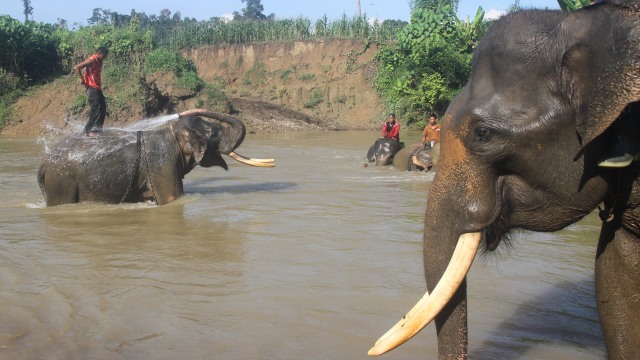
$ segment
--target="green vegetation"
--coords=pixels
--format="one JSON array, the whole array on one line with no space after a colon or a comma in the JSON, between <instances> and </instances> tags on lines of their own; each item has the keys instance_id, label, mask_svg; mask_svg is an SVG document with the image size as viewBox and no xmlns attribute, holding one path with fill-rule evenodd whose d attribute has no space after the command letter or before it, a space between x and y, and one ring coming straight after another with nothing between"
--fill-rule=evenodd
<instances>
[{"instance_id":1,"label":"green vegetation","mask_svg":"<svg viewBox=\"0 0 640 360\"><path fill-rule=\"evenodd\" d=\"M261 62L256 62L253 67L248 70L245 74L243 81L244 85L257 85L261 86L266 84L266 80L268 71L266 65Z\"/></svg>"},{"instance_id":2,"label":"green vegetation","mask_svg":"<svg viewBox=\"0 0 640 360\"><path fill-rule=\"evenodd\" d=\"M558 3L561 9L565 11L573 11L588 5L591 4L592 0L558 0Z\"/></svg>"},{"instance_id":3,"label":"green vegetation","mask_svg":"<svg viewBox=\"0 0 640 360\"><path fill-rule=\"evenodd\" d=\"M483 20L484 12L480 7L473 22L462 22L456 16L451 7L447 6L436 8L428 6L424 8L414 8L410 23L396 37L396 44L381 49L377 56L379 66L375 81L376 88L385 100L387 108L401 116L409 123L423 121L425 113L443 113L451 100L464 86L469 76L472 52L489 24Z\"/></svg>"},{"instance_id":4,"label":"green vegetation","mask_svg":"<svg viewBox=\"0 0 640 360\"><path fill-rule=\"evenodd\" d=\"M296 71L296 67L295 65L291 65L290 67L280 72L280 78L281 80L286 82L291 80L292 77L290 76Z\"/></svg>"},{"instance_id":5,"label":"green vegetation","mask_svg":"<svg viewBox=\"0 0 640 360\"><path fill-rule=\"evenodd\" d=\"M173 52L167 49L161 48L149 53L146 57L144 63L144 73L149 74L160 71L167 72L172 72L178 79L178 86L191 91L195 93L204 88L206 84L197 75L197 71L193 62L183 57L181 54Z\"/></svg>"},{"instance_id":6,"label":"green vegetation","mask_svg":"<svg viewBox=\"0 0 640 360\"><path fill-rule=\"evenodd\" d=\"M105 84L123 89L117 98L109 99L109 106L127 106L122 96L134 96L139 89L122 88L122 84L137 80L156 71L171 71L177 76L179 86L195 93L204 91L208 102L217 99L225 86L205 84L198 76L194 65L180 54L181 50L212 44L226 44L336 38L364 39L365 49L375 41L380 49L376 57L378 64L375 86L385 103L388 111L393 111L410 123L423 121L425 113L435 112L441 114L467 81L473 51L490 23L484 20L484 11L480 7L475 17L462 22L456 15L458 1L440 0L410 0L412 11L410 23L397 20L371 21L366 16L349 18L345 15L335 21L329 21L326 16L313 22L307 18L276 19L274 14L264 15L261 0L242 0L246 7L240 12L234 13L234 21L214 18L204 21L181 17L180 13L163 9L158 16L132 11L127 15L100 8L94 10L88 26L69 29L64 19L55 24L36 23L27 19L33 10L29 1L25 1L25 23L7 16L0 17L0 128L10 113L10 105L29 87L70 72L73 65L83 60L99 46L106 46L110 49L109 64L103 75ZM258 61L244 76L243 84L264 85L268 74L266 66ZM324 98L321 90L314 90L304 107L315 108ZM563 9L574 9L585 5L588 0L558 0ZM281 81L290 81L296 72L296 65L279 74ZM313 81L318 76L309 72L296 75L301 81ZM81 110L83 99L79 98L72 104L71 109ZM355 71L356 62L347 60L346 72ZM326 64L321 70L326 73L333 68ZM285 91L276 91L277 97L282 99ZM516 0L511 9L520 8Z\"/></svg>"},{"instance_id":7,"label":"green vegetation","mask_svg":"<svg viewBox=\"0 0 640 360\"><path fill-rule=\"evenodd\" d=\"M313 81L316 79L316 75L312 73L303 73L299 75L298 78L301 81Z\"/></svg>"},{"instance_id":8,"label":"green vegetation","mask_svg":"<svg viewBox=\"0 0 640 360\"><path fill-rule=\"evenodd\" d=\"M322 90L316 88L311 91L310 99L304 105L305 108L312 109L324 101L324 94Z\"/></svg>"}]
</instances>

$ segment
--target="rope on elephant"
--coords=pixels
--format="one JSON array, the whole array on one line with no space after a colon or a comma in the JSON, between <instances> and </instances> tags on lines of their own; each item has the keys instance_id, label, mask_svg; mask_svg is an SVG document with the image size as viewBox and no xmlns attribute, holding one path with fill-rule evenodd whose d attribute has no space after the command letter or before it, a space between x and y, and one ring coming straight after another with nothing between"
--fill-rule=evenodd
<instances>
[{"instance_id":1,"label":"rope on elephant","mask_svg":"<svg viewBox=\"0 0 640 360\"><path fill-rule=\"evenodd\" d=\"M142 146L142 131L136 131L136 158L134 166L133 175L132 173L131 179L122 197L119 202L120 203L124 202L124 201L132 189L135 181L139 178L140 162Z\"/></svg>"}]
</instances>

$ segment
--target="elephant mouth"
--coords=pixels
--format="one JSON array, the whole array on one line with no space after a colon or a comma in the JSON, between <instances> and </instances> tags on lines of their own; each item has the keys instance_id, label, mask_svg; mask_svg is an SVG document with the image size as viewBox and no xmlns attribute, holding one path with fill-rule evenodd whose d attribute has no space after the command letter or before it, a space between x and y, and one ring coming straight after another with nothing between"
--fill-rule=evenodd
<instances>
[{"instance_id":1,"label":"elephant mouth","mask_svg":"<svg viewBox=\"0 0 640 360\"><path fill-rule=\"evenodd\" d=\"M482 243L483 245L483 251L495 251L502 242L508 242L508 240L512 231L506 224L506 220L501 214L493 223L482 231L483 235Z\"/></svg>"}]
</instances>

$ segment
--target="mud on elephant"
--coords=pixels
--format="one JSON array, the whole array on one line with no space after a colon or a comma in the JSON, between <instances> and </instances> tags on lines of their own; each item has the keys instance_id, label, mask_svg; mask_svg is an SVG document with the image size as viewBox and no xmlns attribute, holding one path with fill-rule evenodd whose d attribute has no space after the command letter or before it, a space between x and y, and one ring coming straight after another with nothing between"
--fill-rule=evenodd
<instances>
[{"instance_id":1,"label":"mud on elephant","mask_svg":"<svg viewBox=\"0 0 640 360\"><path fill-rule=\"evenodd\" d=\"M369 149L367 154L367 158L369 162L375 162L375 166L380 166L391 165L394 157L397 152L404 148L404 143L401 142L394 139L383 138L379 138Z\"/></svg>"},{"instance_id":2,"label":"mud on elephant","mask_svg":"<svg viewBox=\"0 0 640 360\"><path fill-rule=\"evenodd\" d=\"M438 142L432 147L427 146L423 147L420 143L416 143L407 146L397 152L393 159L393 166L400 170L411 171L416 171L427 172L437 165L439 158L439 152L440 146Z\"/></svg>"},{"instance_id":3,"label":"mud on elephant","mask_svg":"<svg viewBox=\"0 0 640 360\"><path fill-rule=\"evenodd\" d=\"M631 134L638 134L640 119L640 1L597 2L576 12L526 10L510 14L497 21L483 37L475 53L469 82L450 105L443 120L441 139L442 156L428 200L426 213L439 215L425 217L424 246L425 275L428 292L404 318L378 341L369 354L381 354L401 344L434 320L437 328L439 359L467 359L468 332L466 275L479 248L489 252L495 250L513 229L550 232L577 222L603 203L603 219L595 261L596 300L609 359L640 359L640 167L637 162L626 168L611 169L598 166L598 158L609 149L616 136L616 125L625 122L632 125Z\"/></svg>"},{"instance_id":4,"label":"mud on elephant","mask_svg":"<svg viewBox=\"0 0 640 360\"><path fill-rule=\"evenodd\" d=\"M178 120L161 129L135 132L120 130L105 130L96 138L75 134L64 137L47 151L38 172L38 181L48 206L89 201L111 203L153 201L160 205L169 203L183 195L183 179L197 164L204 167L219 166L227 170L228 166L221 155L225 154L240 162L253 166L274 167L273 159L252 159L241 156L233 151L243 142L246 132L244 124L237 118L224 114L196 109L179 114ZM200 116L211 118L218 122L205 121Z\"/></svg>"}]
</instances>

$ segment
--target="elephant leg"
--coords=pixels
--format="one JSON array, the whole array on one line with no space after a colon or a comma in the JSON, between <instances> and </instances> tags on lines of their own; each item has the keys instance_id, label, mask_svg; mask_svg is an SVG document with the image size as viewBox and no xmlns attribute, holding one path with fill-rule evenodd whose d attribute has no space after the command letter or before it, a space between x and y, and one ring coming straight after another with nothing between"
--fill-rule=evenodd
<instances>
[{"instance_id":1,"label":"elephant leg","mask_svg":"<svg viewBox=\"0 0 640 360\"><path fill-rule=\"evenodd\" d=\"M607 345L608 357L612 359L640 359L640 243L637 237L632 237L615 222L605 223L601 233L596 260L595 274L596 286L596 299L604 337Z\"/></svg>"},{"instance_id":2,"label":"elephant leg","mask_svg":"<svg viewBox=\"0 0 640 360\"><path fill-rule=\"evenodd\" d=\"M150 170L147 181L147 186L148 190L143 194L144 200L155 200L158 205L165 205L178 199L184 192L182 179L175 168L176 167L166 166L162 168L154 168Z\"/></svg>"},{"instance_id":3,"label":"elephant leg","mask_svg":"<svg viewBox=\"0 0 640 360\"><path fill-rule=\"evenodd\" d=\"M80 191L77 182L73 181L63 177L53 181L50 179L43 178L42 190L47 206L55 206L63 204L76 203L80 202ZM53 177L50 173L48 176Z\"/></svg>"}]
</instances>

